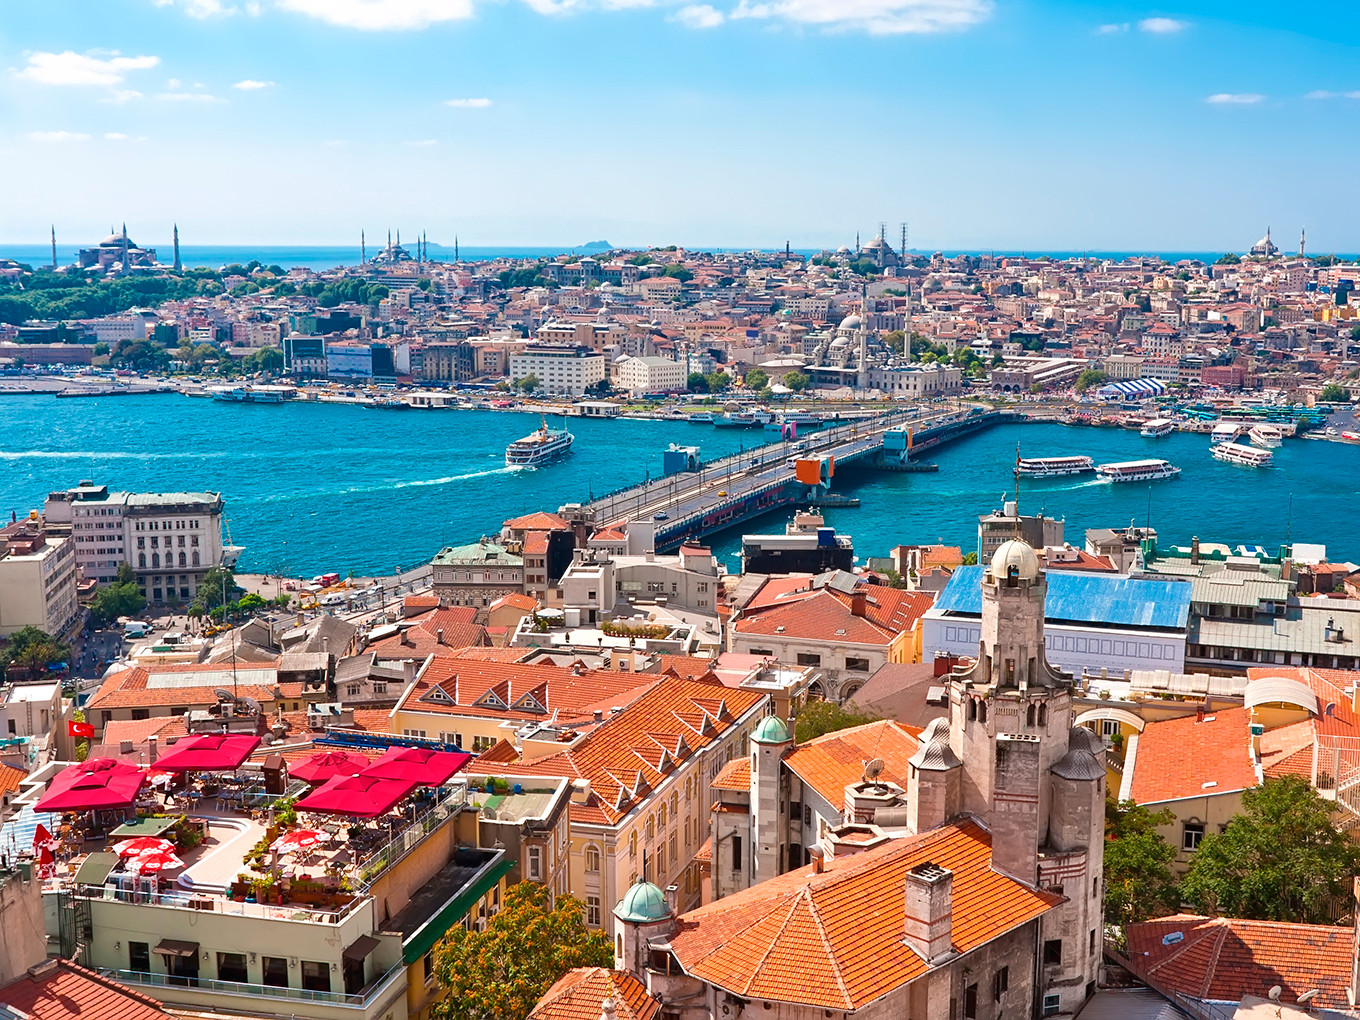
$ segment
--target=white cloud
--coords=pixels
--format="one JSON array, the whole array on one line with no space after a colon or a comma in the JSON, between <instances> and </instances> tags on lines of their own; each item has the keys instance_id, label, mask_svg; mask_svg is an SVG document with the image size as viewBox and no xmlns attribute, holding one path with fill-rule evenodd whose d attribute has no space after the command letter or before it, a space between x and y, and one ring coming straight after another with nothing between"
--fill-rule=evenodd
<instances>
[{"instance_id":1,"label":"white cloud","mask_svg":"<svg viewBox=\"0 0 1360 1020\"><path fill-rule=\"evenodd\" d=\"M1205 102L1218 105L1251 105L1259 103L1264 100L1265 96L1261 94L1251 93L1217 93L1207 97Z\"/></svg>"},{"instance_id":2,"label":"white cloud","mask_svg":"<svg viewBox=\"0 0 1360 1020\"><path fill-rule=\"evenodd\" d=\"M487 108L493 105L492 99L481 97L479 98L457 98L445 100L443 105L454 108Z\"/></svg>"},{"instance_id":3,"label":"white cloud","mask_svg":"<svg viewBox=\"0 0 1360 1020\"><path fill-rule=\"evenodd\" d=\"M1144 32L1156 34L1171 34L1179 32L1188 27L1189 23L1185 21L1164 17L1150 17L1137 22L1139 29Z\"/></svg>"},{"instance_id":4,"label":"white cloud","mask_svg":"<svg viewBox=\"0 0 1360 1020\"><path fill-rule=\"evenodd\" d=\"M1324 90L1314 90L1306 95L1306 99L1317 100L1327 100L1337 98L1360 99L1360 91L1353 91L1339 92Z\"/></svg>"},{"instance_id":5,"label":"white cloud","mask_svg":"<svg viewBox=\"0 0 1360 1020\"><path fill-rule=\"evenodd\" d=\"M173 91L181 89L182 83L180 79L176 78L170 78L167 82L167 88Z\"/></svg>"},{"instance_id":6,"label":"white cloud","mask_svg":"<svg viewBox=\"0 0 1360 1020\"><path fill-rule=\"evenodd\" d=\"M254 91L269 88L276 84L272 81L265 81L250 79L245 79L235 83L232 88L245 91Z\"/></svg>"},{"instance_id":7,"label":"white cloud","mask_svg":"<svg viewBox=\"0 0 1360 1020\"><path fill-rule=\"evenodd\" d=\"M235 14L238 9L235 4L221 0L178 0L179 6L182 6L186 14L197 19L204 19ZM163 7L176 6L177 0L153 0L154 7Z\"/></svg>"},{"instance_id":8,"label":"white cloud","mask_svg":"<svg viewBox=\"0 0 1360 1020\"><path fill-rule=\"evenodd\" d=\"M1123 23L1109 23L1100 25L1096 30L1096 34L1105 35L1127 32L1131 27L1129 23L1125 22Z\"/></svg>"},{"instance_id":9,"label":"white cloud","mask_svg":"<svg viewBox=\"0 0 1360 1020\"><path fill-rule=\"evenodd\" d=\"M674 20L692 29L705 29L717 27L725 21L725 15L708 4L697 4L687 6L678 11Z\"/></svg>"},{"instance_id":10,"label":"white cloud","mask_svg":"<svg viewBox=\"0 0 1360 1020\"><path fill-rule=\"evenodd\" d=\"M338 26L373 31L393 31L421 29L440 22L470 19L474 14L474 0L278 0L279 6Z\"/></svg>"},{"instance_id":11,"label":"white cloud","mask_svg":"<svg viewBox=\"0 0 1360 1020\"><path fill-rule=\"evenodd\" d=\"M208 93L198 92L186 92L181 91L157 94L156 99L163 101L176 102L199 102L210 103L219 101L217 97Z\"/></svg>"},{"instance_id":12,"label":"white cloud","mask_svg":"<svg viewBox=\"0 0 1360 1020\"><path fill-rule=\"evenodd\" d=\"M32 132L27 136L33 141L59 143L66 142L79 142L89 140L90 134L58 130L56 131L40 131Z\"/></svg>"},{"instance_id":13,"label":"white cloud","mask_svg":"<svg viewBox=\"0 0 1360 1020\"><path fill-rule=\"evenodd\" d=\"M112 141L122 141L127 140L128 136L126 134L119 132L106 132L103 136L105 140Z\"/></svg>"},{"instance_id":14,"label":"white cloud","mask_svg":"<svg viewBox=\"0 0 1360 1020\"><path fill-rule=\"evenodd\" d=\"M262 11L262 7L258 0L248 0L245 6L247 14L253 17L257 17L261 15Z\"/></svg>"},{"instance_id":15,"label":"white cloud","mask_svg":"<svg viewBox=\"0 0 1360 1020\"><path fill-rule=\"evenodd\" d=\"M70 86L99 86L111 88L122 84L128 72L155 68L160 62L160 57L148 55L125 57L113 52L92 51L82 54L70 50L59 53L37 52L27 54L27 64L21 69L10 69L15 77L47 85Z\"/></svg>"},{"instance_id":16,"label":"white cloud","mask_svg":"<svg viewBox=\"0 0 1360 1020\"><path fill-rule=\"evenodd\" d=\"M421 140L412 140L407 142L406 144L412 147L427 148L437 145L437 139L423 139Z\"/></svg>"},{"instance_id":17,"label":"white cloud","mask_svg":"<svg viewBox=\"0 0 1360 1020\"><path fill-rule=\"evenodd\" d=\"M876 35L927 33L965 29L981 22L990 16L994 5L992 0L756 0L740 0L730 14L730 18L777 19L798 25L834 30L861 30Z\"/></svg>"}]
</instances>

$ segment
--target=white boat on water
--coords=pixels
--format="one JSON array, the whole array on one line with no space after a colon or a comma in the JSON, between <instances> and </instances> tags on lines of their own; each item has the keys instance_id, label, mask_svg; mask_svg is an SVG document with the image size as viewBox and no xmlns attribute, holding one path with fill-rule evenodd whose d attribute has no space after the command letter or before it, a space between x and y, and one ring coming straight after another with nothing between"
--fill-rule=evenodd
<instances>
[{"instance_id":1,"label":"white boat on water","mask_svg":"<svg viewBox=\"0 0 1360 1020\"><path fill-rule=\"evenodd\" d=\"M1015 471L1018 475L1035 478L1064 476L1080 474L1094 470L1094 462L1090 456L1061 456L1059 457L1025 458L1018 459Z\"/></svg>"},{"instance_id":2,"label":"white boat on water","mask_svg":"<svg viewBox=\"0 0 1360 1020\"><path fill-rule=\"evenodd\" d=\"M1140 435L1146 438L1158 438L1171 434L1175 429L1175 422L1170 419L1154 419L1145 423L1140 431Z\"/></svg>"},{"instance_id":3,"label":"white boat on water","mask_svg":"<svg viewBox=\"0 0 1360 1020\"><path fill-rule=\"evenodd\" d=\"M712 423L713 419L713 414L701 412L692 413L687 416L687 421L695 423Z\"/></svg>"},{"instance_id":4,"label":"white boat on water","mask_svg":"<svg viewBox=\"0 0 1360 1020\"><path fill-rule=\"evenodd\" d=\"M1259 447L1270 449L1278 448L1282 445L1283 431L1275 426L1260 424L1251 428L1248 434L1251 443Z\"/></svg>"},{"instance_id":5,"label":"white boat on water","mask_svg":"<svg viewBox=\"0 0 1360 1020\"><path fill-rule=\"evenodd\" d=\"M1245 427L1238 423L1218 423L1211 429L1210 440L1211 445L1227 442L1234 442L1243 432Z\"/></svg>"},{"instance_id":6,"label":"white boat on water","mask_svg":"<svg viewBox=\"0 0 1360 1020\"><path fill-rule=\"evenodd\" d=\"M1274 458L1270 450L1234 443L1220 443L1212 449L1212 454L1215 459L1225 462L1242 466L1255 467L1269 466Z\"/></svg>"},{"instance_id":7,"label":"white boat on water","mask_svg":"<svg viewBox=\"0 0 1360 1020\"><path fill-rule=\"evenodd\" d=\"M1165 460L1157 459L1147 459L1134 461L1103 464L1097 467L1097 473L1101 479L1114 482L1146 481L1174 477L1180 473L1180 468Z\"/></svg>"},{"instance_id":8,"label":"white boat on water","mask_svg":"<svg viewBox=\"0 0 1360 1020\"><path fill-rule=\"evenodd\" d=\"M575 436L565 429L557 430L549 428L544 417L540 429L510 444L506 449L506 465L532 467L551 462L569 454Z\"/></svg>"}]
</instances>

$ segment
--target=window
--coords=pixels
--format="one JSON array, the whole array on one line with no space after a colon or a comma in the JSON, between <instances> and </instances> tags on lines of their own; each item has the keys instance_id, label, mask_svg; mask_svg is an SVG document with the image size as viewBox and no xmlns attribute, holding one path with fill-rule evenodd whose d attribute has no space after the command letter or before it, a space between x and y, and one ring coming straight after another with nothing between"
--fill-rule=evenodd
<instances>
[{"instance_id":1,"label":"window","mask_svg":"<svg viewBox=\"0 0 1360 1020\"><path fill-rule=\"evenodd\" d=\"M137 720L144 720L149 718L149 709L141 708L137 709L133 709L131 715L132 719Z\"/></svg>"},{"instance_id":2,"label":"window","mask_svg":"<svg viewBox=\"0 0 1360 1020\"><path fill-rule=\"evenodd\" d=\"M1189 852L1196 851L1204 835L1205 830L1203 824L1185 823L1183 828L1182 849Z\"/></svg>"},{"instance_id":3,"label":"window","mask_svg":"<svg viewBox=\"0 0 1360 1020\"><path fill-rule=\"evenodd\" d=\"M740 870L742 866L742 841L741 836L737 835L732 837L732 870Z\"/></svg>"},{"instance_id":4,"label":"window","mask_svg":"<svg viewBox=\"0 0 1360 1020\"><path fill-rule=\"evenodd\" d=\"M600 908L600 897L597 895L586 895L586 904L585 919L588 926L599 927L601 915Z\"/></svg>"},{"instance_id":5,"label":"window","mask_svg":"<svg viewBox=\"0 0 1360 1020\"><path fill-rule=\"evenodd\" d=\"M1059 994L1046 994L1043 1000L1042 1015L1046 1017L1057 1014L1061 1009L1061 1002Z\"/></svg>"},{"instance_id":6,"label":"window","mask_svg":"<svg viewBox=\"0 0 1360 1020\"><path fill-rule=\"evenodd\" d=\"M423 959L423 977L427 985L434 979L434 964L433 951L426 953Z\"/></svg>"},{"instance_id":7,"label":"window","mask_svg":"<svg viewBox=\"0 0 1360 1020\"><path fill-rule=\"evenodd\" d=\"M289 986L287 959L279 957L267 957L262 957L262 980L264 985L279 987L285 987Z\"/></svg>"},{"instance_id":8,"label":"window","mask_svg":"<svg viewBox=\"0 0 1360 1020\"><path fill-rule=\"evenodd\" d=\"M149 943L143 942L130 941L128 945L129 963L129 970L136 972L150 972L151 968Z\"/></svg>"},{"instance_id":9,"label":"window","mask_svg":"<svg viewBox=\"0 0 1360 1020\"><path fill-rule=\"evenodd\" d=\"M1062 939L1046 940L1043 947L1043 964L1046 966L1060 966L1062 962Z\"/></svg>"},{"instance_id":10,"label":"window","mask_svg":"<svg viewBox=\"0 0 1360 1020\"><path fill-rule=\"evenodd\" d=\"M1003 995L1008 989L1008 967L1004 966L995 972L993 983L993 998L995 1002L1000 1002Z\"/></svg>"},{"instance_id":11,"label":"window","mask_svg":"<svg viewBox=\"0 0 1360 1020\"><path fill-rule=\"evenodd\" d=\"M629 855L635 857L637 852L637 844L638 840L636 830L629 835Z\"/></svg>"},{"instance_id":12,"label":"window","mask_svg":"<svg viewBox=\"0 0 1360 1020\"><path fill-rule=\"evenodd\" d=\"M403 728L403 736L425 738L426 736L426 731L413 729Z\"/></svg>"},{"instance_id":13,"label":"window","mask_svg":"<svg viewBox=\"0 0 1360 1020\"><path fill-rule=\"evenodd\" d=\"M329 967L326 963L303 960L301 964L302 974L302 988L317 991L330 991Z\"/></svg>"},{"instance_id":14,"label":"window","mask_svg":"<svg viewBox=\"0 0 1360 1020\"><path fill-rule=\"evenodd\" d=\"M796 660L797 664L801 666L808 666L817 667L821 665L821 655L813 653L797 653Z\"/></svg>"},{"instance_id":15,"label":"window","mask_svg":"<svg viewBox=\"0 0 1360 1020\"><path fill-rule=\"evenodd\" d=\"M601 859L599 849L592 845L586 848L584 853L585 865L585 869L587 873L597 873L600 871Z\"/></svg>"},{"instance_id":16,"label":"window","mask_svg":"<svg viewBox=\"0 0 1360 1020\"><path fill-rule=\"evenodd\" d=\"M870 668L870 661L866 658L847 658L845 661L845 668L850 671L864 672L868 672Z\"/></svg>"},{"instance_id":17,"label":"window","mask_svg":"<svg viewBox=\"0 0 1360 1020\"><path fill-rule=\"evenodd\" d=\"M359 683L347 684L347 696L352 698L360 696L361 687Z\"/></svg>"},{"instance_id":18,"label":"window","mask_svg":"<svg viewBox=\"0 0 1360 1020\"><path fill-rule=\"evenodd\" d=\"M246 983L248 979L245 954L241 953L217 952L217 974L219 980Z\"/></svg>"},{"instance_id":19,"label":"window","mask_svg":"<svg viewBox=\"0 0 1360 1020\"><path fill-rule=\"evenodd\" d=\"M677 834L673 833L669 837L670 859L671 866L675 866L678 862Z\"/></svg>"},{"instance_id":20,"label":"window","mask_svg":"<svg viewBox=\"0 0 1360 1020\"><path fill-rule=\"evenodd\" d=\"M1096 929L1089 929L1089 941L1088 952L1093 953L1095 952L1096 944Z\"/></svg>"},{"instance_id":21,"label":"window","mask_svg":"<svg viewBox=\"0 0 1360 1020\"><path fill-rule=\"evenodd\" d=\"M528 879L535 881L541 881L542 877L542 868L543 854L542 847L536 846L531 846L527 848L527 861Z\"/></svg>"},{"instance_id":22,"label":"window","mask_svg":"<svg viewBox=\"0 0 1360 1020\"><path fill-rule=\"evenodd\" d=\"M970 984L965 989L964 995L963 1014L966 1020L974 1020L977 1016L978 987L977 984Z\"/></svg>"}]
</instances>

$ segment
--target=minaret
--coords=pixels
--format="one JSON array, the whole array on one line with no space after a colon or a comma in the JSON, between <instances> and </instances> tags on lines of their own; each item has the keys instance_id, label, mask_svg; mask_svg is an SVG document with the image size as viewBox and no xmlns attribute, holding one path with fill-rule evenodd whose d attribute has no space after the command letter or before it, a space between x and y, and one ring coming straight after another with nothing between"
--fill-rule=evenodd
<instances>
[{"instance_id":1,"label":"minaret","mask_svg":"<svg viewBox=\"0 0 1360 1020\"><path fill-rule=\"evenodd\" d=\"M1305 257L1306 237L1306 229L1301 227L1301 230L1299 244L1299 251L1298 253L1300 257Z\"/></svg>"},{"instance_id":2,"label":"minaret","mask_svg":"<svg viewBox=\"0 0 1360 1020\"><path fill-rule=\"evenodd\" d=\"M456 265L460 260L459 255L459 246L458 235L455 234L455 257L454 261Z\"/></svg>"},{"instance_id":3,"label":"minaret","mask_svg":"<svg viewBox=\"0 0 1360 1020\"><path fill-rule=\"evenodd\" d=\"M173 270L177 273L182 272L182 266L179 243L178 231L176 222L173 229Z\"/></svg>"},{"instance_id":4,"label":"minaret","mask_svg":"<svg viewBox=\"0 0 1360 1020\"><path fill-rule=\"evenodd\" d=\"M122 266L120 275L126 275L129 271L129 241L125 221L122 226L121 243Z\"/></svg>"},{"instance_id":5,"label":"minaret","mask_svg":"<svg viewBox=\"0 0 1360 1020\"><path fill-rule=\"evenodd\" d=\"M366 265L366 240L364 231L361 228L361 265Z\"/></svg>"},{"instance_id":6,"label":"minaret","mask_svg":"<svg viewBox=\"0 0 1360 1020\"><path fill-rule=\"evenodd\" d=\"M54 224L51 227L51 267L54 272L58 268L56 246L55 229Z\"/></svg>"},{"instance_id":7,"label":"minaret","mask_svg":"<svg viewBox=\"0 0 1360 1020\"><path fill-rule=\"evenodd\" d=\"M855 252L858 257L861 251L860 234L858 230L856 233L856 241Z\"/></svg>"}]
</instances>

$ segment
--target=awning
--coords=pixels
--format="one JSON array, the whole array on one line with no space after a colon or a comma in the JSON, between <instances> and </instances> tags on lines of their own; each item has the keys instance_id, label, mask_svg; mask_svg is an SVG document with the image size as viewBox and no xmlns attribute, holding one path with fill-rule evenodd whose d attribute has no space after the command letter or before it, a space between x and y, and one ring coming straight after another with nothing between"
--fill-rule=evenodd
<instances>
[{"instance_id":1,"label":"awning","mask_svg":"<svg viewBox=\"0 0 1360 1020\"><path fill-rule=\"evenodd\" d=\"M108 876L119 863L120 859L116 853L102 852L95 852L88 855L78 870L74 878L75 883L86 885L103 885Z\"/></svg>"},{"instance_id":2,"label":"awning","mask_svg":"<svg viewBox=\"0 0 1360 1020\"><path fill-rule=\"evenodd\" d=\"M199 943L169 939L164 939L151 950L157 954L168 957L174 957L189 958L197 955L199 948Z\"/></svg>"},{"instance_id":3,"label":"awning","mask_svg":"<svg viewBox=\"0 0 1360 1020\"><path fill-rule=\"evenodd\" d=\"M364 959L375 949L380 945L380 941L367 935L361 935L357 940L342 952L342 959L346 960L359 961Z\"/></svg>"},{"instance_id":4,"label":"awning","mask_svg":"<svg viewBox=\"0 0 1360 1020\"><path fill-rule=\"evenodd\" d=\"M148 816L132 822L123 823L110 832L110 836L117 839L142 837L143 836L161 836L176 827L177 819L168 817L152 817Z\"/></svg>"}]
</instances>

